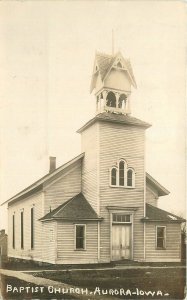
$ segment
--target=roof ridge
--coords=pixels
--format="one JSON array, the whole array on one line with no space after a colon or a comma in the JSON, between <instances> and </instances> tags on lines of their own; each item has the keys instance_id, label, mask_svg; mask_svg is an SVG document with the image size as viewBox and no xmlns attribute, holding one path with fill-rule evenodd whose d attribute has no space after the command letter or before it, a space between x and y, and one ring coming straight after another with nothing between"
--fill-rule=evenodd
<instances>
[{"instance_id":1,"label":"roof ridge","mask_svg":"<svg viewBox=\"0 0 187 300\"><path fill-rule=\"evenodd\" d=\"M65 168L72 163L77 160L83 157L84 156L84 152L82 152L82 153L76 156L70 160L63 164L57 168L52 172L45 175L37 180L33 183L22 190L4 202L0 205L1 206L6 203L14 199L14 200L23 195L28 191L28 192L35 188L35 186L37 187L44 183L42 182L46 180L47 180L48 176L50 178L57 174L60 170L61 169Z\"/></svg>"},{"instance_id":2,"label":"roof ridge","mask_svg":"<svg viewBox=\"0 0 187 300\"><path fill-rule=\"evenodd\" d=\"M115 55L104 53L106 52L96 51L96 55L98 55L112 58L113 57L117 55L115 53Z\"/></svg>"}]
</instances>

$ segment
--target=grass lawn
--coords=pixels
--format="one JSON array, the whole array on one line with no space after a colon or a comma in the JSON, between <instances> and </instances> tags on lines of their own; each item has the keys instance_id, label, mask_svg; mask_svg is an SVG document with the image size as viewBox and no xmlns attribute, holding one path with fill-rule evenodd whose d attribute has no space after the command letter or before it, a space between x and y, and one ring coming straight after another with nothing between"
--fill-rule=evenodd
<instances>
[{"instance_id":1,"label":"grass lawn","mask_svg":"<svg viewBox=\"0 0 187 300\"><path fill-rule=\"evenodd\" d=\"M75 271L71 270L65 271L56 271L54 272L50 271L34 273L32 274L35 276L43 277L62 282L74 285L80 287L87 288L91 291L95 292L95 295L101 295L101 299L106 298L102 296L102 288L104 292L111 290L110 293L116 289L116 293L121 290L121 294L115 294L115 297L118 297L122 299L163 299L161 298L170 299L184 299L185 275L185 269L178 268L162 269L149 268L149 269L125 269L101 270L87 270ZM145 294L149 291L155 292L154 296ZM163 293L158 293L159 290Z\"/></svg>"}]
</instances>

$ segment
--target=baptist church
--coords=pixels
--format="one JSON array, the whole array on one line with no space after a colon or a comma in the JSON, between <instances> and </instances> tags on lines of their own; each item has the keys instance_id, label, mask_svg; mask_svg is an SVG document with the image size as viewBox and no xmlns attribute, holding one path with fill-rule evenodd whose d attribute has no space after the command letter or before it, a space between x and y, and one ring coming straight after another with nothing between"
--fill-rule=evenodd
<instances>
[{"instance_id":1,"label":"baptist church","mask_svg":"<svg viewBox=\"0 0 187 300\"><path fill-rule=\"evenodd\" d=\"M79 155L56 169L55 157L50 157L50 169L49 173L7 201L8 205L8 256L12 258L57 264L107 263L111 261L126 260L152 262L179 262L181 258L181 224L185 220L158 207L158 199L169 194L170 192L145 171L145 132L151 125L132 116L130 105L131 87L136 88L136 82L130 61L124 58L120 52L114 55L96 52L91 83L90 93L94 92L96 103L96 115L77 131L81 136L81 151Z\"/></svg>"}]
</instances>

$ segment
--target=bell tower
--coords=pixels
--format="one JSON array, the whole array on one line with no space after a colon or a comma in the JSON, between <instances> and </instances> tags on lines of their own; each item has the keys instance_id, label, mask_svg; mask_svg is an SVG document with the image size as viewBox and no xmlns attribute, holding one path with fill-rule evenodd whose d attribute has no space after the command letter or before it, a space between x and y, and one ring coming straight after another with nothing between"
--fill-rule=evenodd
<instances>
[{"instance_id":1,"label":"bell tower","mask_svg":"<svg viewBox=\"0 0 187 300\"><path fill-rule=\"evenodd\" d=\"M131 64L129 60L124 58L120 52L119 52L114 55L110 55L98 52L96 52L90 90L90 94L94 90L95 95L96 99L96 115L103 112L109 112L119 114L129 115L131 113L130 104L131 86L136 88L136 84L132 69Z\"/></svg>"}]
</instances>

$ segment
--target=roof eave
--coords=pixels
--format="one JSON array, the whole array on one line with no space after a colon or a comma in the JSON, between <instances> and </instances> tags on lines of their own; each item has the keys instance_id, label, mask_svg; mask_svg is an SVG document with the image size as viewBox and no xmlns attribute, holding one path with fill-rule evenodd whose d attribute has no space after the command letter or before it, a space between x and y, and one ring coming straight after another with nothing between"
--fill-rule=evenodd
<instances>
[{"instance_id":1,"label":"roof eave","mask_svg":"<svg viewBox=\"0 0 187 300\"><path fill-rule=\"evenodd\" d=\"M52 217L50 218L44 219L42 218L38 220L42 222L49 221L74 221L72 222L81 221L101 221L104 219L100 217L98 218L72 218L56 217Z\"/></svg>"},{"instance_id":2,"label":"roof eave","mask_svg":"<svg viewBox=\"0 0 187 300\"><path fill-rule=\"evenodd\" d=\"M169 191L164 187L156 180L148 173L146 171L146 179L147 183L149 183L154 187L156 188L158 192L158 196L165 196L170 194L170 191Z\"/></svg>"},{"instance_id":3,"label":"roof eave","mask_svg":"<svg viewBox=\"0 0 187 300\"><path fill-rule=\"evenodd\" d=\"M29 196L38 192L38 190L42 191L43 190L43 186L45 182L65 169L80 159L81 159L84 157L85 153L83 152L71 160L64 164L59 167L52 172L47 174L38 180L34 183L29 186L14 196L10 198L4 202L0 205L1 206L7 203L7 204L12 203L15 201L25 198L29 195Z\"/></svg>"},{"instance_id":4,"label":"roof eave","mask_svg":"<svg viewBox=\"0 0 187 300\"><path fill-rule=\"evenodd\" d=\"M21 199L27 198L33 195L34 194L39 193L37 192L42 192L43 190L43 184L41 184L36 187L21 195L15 198L14 197L1 204L2 205L6 203L7 203L9 207L11 205L18 201L23 200Z\"/></svg>"},{"instance_id":5,"label":"roof eave","mask_svg":"<svg viewBox=\"0 0 187 300\"><path fill-rule=\"evenodd\" d=\"M87 128L93 124L97 121L103 122L107 122L118 123L130 126L136 126L144 128L148 128L152 126L148 123L142 124L133 123L129 123L124 121L117 120L105 119L100 118L96 116L97 117L95 117L89 121L79 129L75 132L80 133L81 133Z\"/></svg>"},{"instance_id":6,"label":"roof eave","mask_svg":"<svg viewBox=\"0 0 187 300\"><path fill-rule=\"evenodd\" d=\"M144 222L153 222L168 223L182 223L187 221L185 219L175 220L162 220L156 219L142 218L141 221Z\"/></svg>"}]
</instances>

